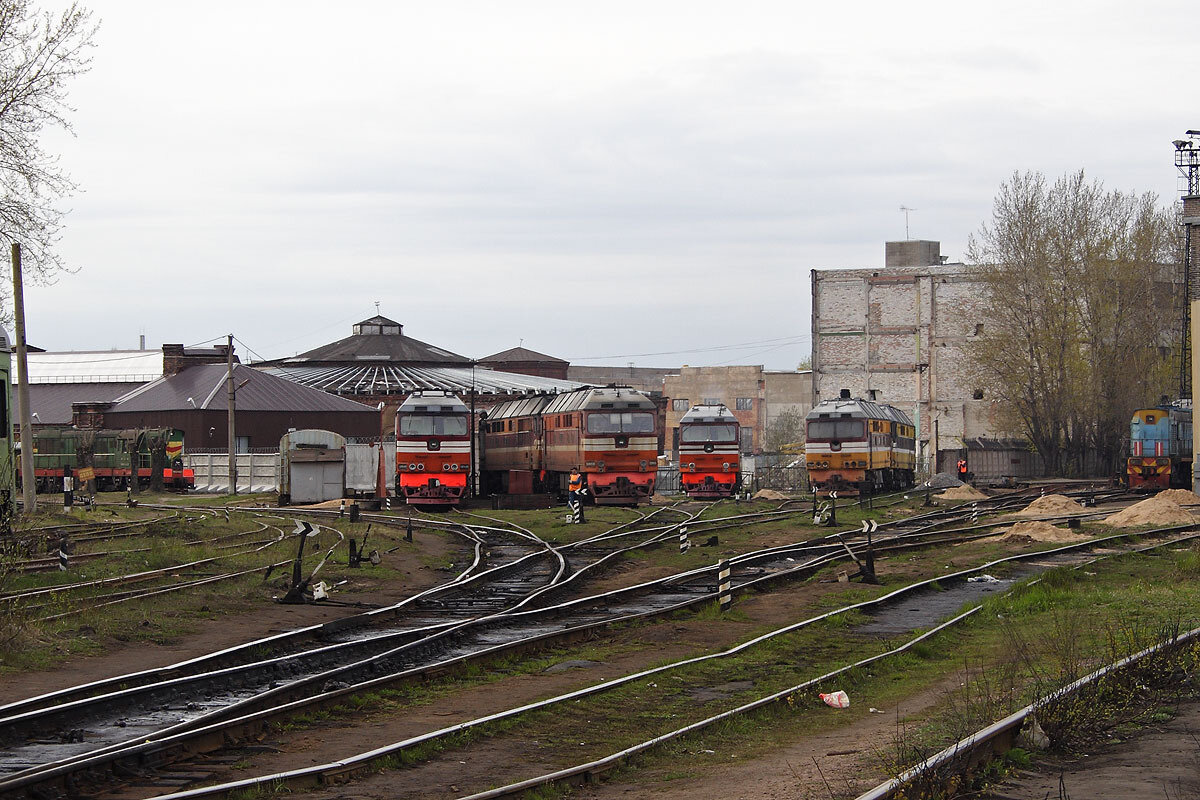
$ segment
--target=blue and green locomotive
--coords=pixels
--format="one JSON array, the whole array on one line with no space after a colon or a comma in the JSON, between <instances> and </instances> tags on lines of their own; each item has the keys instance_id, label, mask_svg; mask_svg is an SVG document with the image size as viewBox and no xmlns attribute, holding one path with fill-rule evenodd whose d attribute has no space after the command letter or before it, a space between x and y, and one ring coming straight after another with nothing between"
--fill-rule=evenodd
<instances>
[{"instance_id":1,"label":"blue and green locomotive","mask_svg":"<svg viewBox=\"0 0 1200 800\"><path fill-rule=\"evenodd\" d=\"M1158 490L1172 488L1190 488L1192 480L1193 443L1192 438L1192 411L1189 400L1170 404L1164 403L1156 407L1136 410L1132 417L1130 429L1130 449L1127 461L1127 481L1130 489Z\"/></svg>"}]
</instances>

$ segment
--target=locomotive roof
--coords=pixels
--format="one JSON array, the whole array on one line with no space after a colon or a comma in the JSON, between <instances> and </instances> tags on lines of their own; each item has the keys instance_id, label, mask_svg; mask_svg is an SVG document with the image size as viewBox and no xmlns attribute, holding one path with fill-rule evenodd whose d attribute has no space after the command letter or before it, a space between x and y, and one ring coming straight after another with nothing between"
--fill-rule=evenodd
<instances>
[{"instance_id":1,"label":"locomotive roof","mask_svg":"<svg viewBox=\"0 0 1200 800\"><path fill-rule=\"evenodd\" d=\"M468 410L462 400L451 392L441 391L420 391L412 394L401 403L397 413L429 412L466 414Z\"/></svg>"},{"instance_id":2,"label":"locomotive roof","mask_svg":"<svg viewBox=\"0 0 1200 800\"><path fill-rule=\"evenodd\" d=\"M585 410L655 410L655 403L642 392L626 387L605 387L601 388L586 388L554 395L535 395L506 402L496 406L488 413L488 419L498 419L525 416L536 414L554 414Z\"/></svg>"},{"instance_id":3,"label":"locomotive roof","mask_svg":"<svg viewBox=\"0 0 1200 800\"><path fill-rule=\"evenodd\" d=\"M724 404L710 405L698 404L689 409L680 419L680 424L691 423L737 422L736 418Z\"/></svg>"},{"instance_id":4,"label":"locomotive roof","mask_svg":"<svg viewBox=\"0 0 1200 800\"><path fill-rule=\"evenodd\" d=\"M912 419L902 411L892 406L858 398L835 398L822 401L812 409L806 417L806 421L822 418L844 417L857 418L884 419L912 426Z\"/></svg>"}]
</instances>

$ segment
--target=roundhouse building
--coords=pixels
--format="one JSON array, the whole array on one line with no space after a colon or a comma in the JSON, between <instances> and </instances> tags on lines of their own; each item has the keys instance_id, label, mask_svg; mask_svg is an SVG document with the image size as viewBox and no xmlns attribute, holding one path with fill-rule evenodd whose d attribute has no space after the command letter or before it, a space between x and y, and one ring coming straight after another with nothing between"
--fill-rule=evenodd
<instances>
[{"instance_id":1,"label":"roundhouse building","mask_svg":"<svg viewBox=\"0 0 1200 800\"><path fill-rule=\"evenodd\" d=\"M401 323L378 315L354 324L350 336L292 357L259 363L255 366L274 376L372 406L384 403L385 417L391 418L399 404L413 391L424 389L451 391L469 403L473 394L478 408L486 408L519 394L570 391L584 384L538 374L522 374L493 369L486 364L405 335ZM538 358L546 357L527 351Z\"/></svg>"}]
</instances>

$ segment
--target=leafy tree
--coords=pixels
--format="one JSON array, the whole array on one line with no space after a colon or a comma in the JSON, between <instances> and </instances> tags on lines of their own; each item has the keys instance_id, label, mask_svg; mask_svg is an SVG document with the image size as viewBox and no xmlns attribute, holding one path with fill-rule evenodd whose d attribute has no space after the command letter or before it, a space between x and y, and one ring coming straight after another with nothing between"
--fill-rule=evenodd
<instances>
[{"instance_id":1,"label":"leafy tree","mask_svg":"<svg viewBox=\"0 0 1200 800\"><path fill-rule=\"evenodd\" d=\"M1108 469L1116 468L1132 410L1157 400L1169 385L1173 337L1178 327L1177 284L1177 242L1170 213L1158 206L1155 195L1107 191L1080 171L1048 184L1040 173L1015 173L995 197L991 222L969 241L967 260L976 265L986 287L979 311L988 324L971 348L970 375L1028 437L1052 475L1079 474L1087 453L1094 453Z\"/></svg>"},{"instance_id":2,"label":"leafy tree","mask_svg":"<svg viewBox=\"0 0 1200 800\"><path fill-rule=\"evenodd\" d=\"M63 212L56 203L74 192L75 184L59 166L57 157L45 151L40 142L43 131L50 126L72 131L66 115L71 109L66 102L66 89L70 79L86 72L90 66L90 51L95 30L89 11L73 3L58 16L36 10L27 0L0 0L0 240L21 243L23 272L34 279L48 279L65 267L53 248L58 239Z\"/></svg>"}]
</instances>

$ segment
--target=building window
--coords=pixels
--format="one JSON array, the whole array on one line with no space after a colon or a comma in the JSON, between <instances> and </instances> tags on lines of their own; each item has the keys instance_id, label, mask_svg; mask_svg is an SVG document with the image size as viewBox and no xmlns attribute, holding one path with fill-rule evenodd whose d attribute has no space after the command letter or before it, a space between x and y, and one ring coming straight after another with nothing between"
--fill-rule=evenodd
<instances>
[{"instance_id":1,"label":"building window","mask_svg":"<svg viewBox=\"0 0 1200 800\"><path fill-rule=\"evenodd\" d=\"M751 453L753 449L753 429L748 427L742 427L739 432L740 440L740 449L742 453Z\"/></svg>"},{"instance_id":2,"label":"building window","mask_svg":"<svg viewBox=\"0 0 1200 800\"><path fill-rule=\"evenodd\" d=\"M745 411L753 410L753 398L747 397L738 397L735 401L736 410Z\"/></svg>"},{"instance_id":3,"label":"building window","mask_svg":"<svg viewBox=\"0 0 1200 800\"><path fill-rule=\"evenodd\" d=\"M973 392L972 396L974 400L982 400L984 397L984 393L983 389L976 388Z\"/></svg>"},{"instance_id":4,"label":"building window","mask_svg":"<svg viewBox=\"0 0 1200 800\"><path fill-rule=\"evenodd\" d=\"M984 328L984 323L977 323L975 326L975 331L973 335L978 336L982 335Z\"/></svg>"},{"instance_id":5,"label":"building window","mask_svg":"<svg viewBox=\"0 0 1200 800\"><path fill-rule=\"evenodd\" d=\"M672 399L672 410L686 412L689 408L689 403L688 399Z\"/></svg>"},{"instance_id":6,"label":"building window","mask_svg":"<svg viewBox=\"0 0 1200 800\"><path fill-rule=\"evenodd\" d=\"M249 453L250 449L250 436L235 436L236 447L235 452L238 453Z\"/></svg>"},{"instance_id":7,"label":"building window","mask_svg":"<svg viewBox=\"0 0 1200 800\"><path fill-rule=\"evenodd\" d=\"M720 405L722 401L718 398L707 397L703 399L703 405Z\"/></svg>"}]
</instances>

